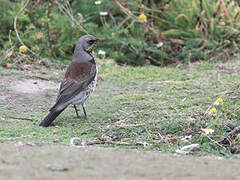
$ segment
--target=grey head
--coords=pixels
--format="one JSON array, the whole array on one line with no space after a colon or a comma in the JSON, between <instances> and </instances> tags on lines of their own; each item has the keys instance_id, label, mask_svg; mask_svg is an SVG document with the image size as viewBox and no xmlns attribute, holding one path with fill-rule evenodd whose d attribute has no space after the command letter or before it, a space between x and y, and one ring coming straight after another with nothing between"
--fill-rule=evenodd
<instances>
[{"instance_id":1,"label":"grey head","mask_svg":"<svg viewBox=\"0 0 240 180\"><path fill-rule=\"evenodd\" d=\"M103 40L102 38L97 38L91 35L85 35L79 38L75 47L74 53L73 60L82 61L91 61L93 59L92 52L94 45L95 47L96 42Z\"/></svg>"}]
</instances>

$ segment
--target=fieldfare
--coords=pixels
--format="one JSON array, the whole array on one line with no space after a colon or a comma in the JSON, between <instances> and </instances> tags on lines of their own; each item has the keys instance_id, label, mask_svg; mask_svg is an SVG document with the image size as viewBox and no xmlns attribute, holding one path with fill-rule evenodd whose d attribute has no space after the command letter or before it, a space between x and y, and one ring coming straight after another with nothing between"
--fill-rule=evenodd
<instances>
[{"instance_id":1,"label":"fieldfare","mask_svg":"<svg viewBox=\"0 0 240 180\"><path fill-rule=\"evenodd\" d=\"M86 109L85 111L84 104L85 102L94 90L96 85L98 69L96 64L95 59L92 54L92 50L96 42L103 40L103 39L95 37L91 35L85 35L80 37L75 47L73 58L71 63L68 67L63 80L61 83L55 105L51 108L49 114L45 118L40 124L40 126L47 127L55 120L58 115L66 109L69 105L73 105L75 109L77 115L80 119L76 105L81 104L84 114L83 118L87 118Z\"/></svg>"}]
</instances>

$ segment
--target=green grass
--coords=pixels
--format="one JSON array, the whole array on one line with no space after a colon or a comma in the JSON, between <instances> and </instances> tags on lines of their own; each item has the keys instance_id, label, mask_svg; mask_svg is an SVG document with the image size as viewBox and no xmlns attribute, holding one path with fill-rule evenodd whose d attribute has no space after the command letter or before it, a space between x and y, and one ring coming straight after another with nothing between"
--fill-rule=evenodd
<instances>
[{"instance_id":1,"label":"green grass","mask_svg":"<svg viewBox=\"0 0 240 180\"><path fill-rule=\"evenodd\" d=\"M7 141L41 142L49 144L56 144L55 140L58 139L58 144L69 145L71 137L78 137L90 143L106 143L102 146L109 146L135 148L145 150L168 152L174 152L178 148L188 144L195 143L200 144L200 148L193 153L203 155L209 154L231 156L229 149L218 143L229 131L228 125L235 127L240 125L240 91L239 87L240 83L240 70L239 61L233 60L232 62L224 63L211 63L203 62L194 64L159 68L151 66L139 67L119 66L114 63L104 63L99 60L99 79L97 88L86 104L86 108L89 118L85 120L76 119L74 110L71 106L65 110L54 122L54 126L47 128L39 128L38 124L46 116L48 111L53 104L57 91L47 91L37 94L23 94L15 92L6 87L6 81L2 80L0 82L1 88L0 97L7 96L5 99L0 101L0 141ZM11 77L19 79L28 78L32 76L47 76L51 81L59 82L64 73L62 70L48 69L36 69L31 75L30 71L19 71L0 68L0 75L2 79ZM223 106L217 106L217 114L215 118L208 115L209 108L211 108L214 101L220 97L224 100ZM207 137L203 135L201 129L207 127L213 128L215 132ZM192 134L192 139L188 142L181 141L181 137ZM33 119L33 121L12 119L7 116L27 118ZM233 142L234 147L239 148L239 141L236 137ZM140 146L144 142L148 143L148 146ZM127 146L122 144L127 142Z\"/></svg>"}]
</instances>

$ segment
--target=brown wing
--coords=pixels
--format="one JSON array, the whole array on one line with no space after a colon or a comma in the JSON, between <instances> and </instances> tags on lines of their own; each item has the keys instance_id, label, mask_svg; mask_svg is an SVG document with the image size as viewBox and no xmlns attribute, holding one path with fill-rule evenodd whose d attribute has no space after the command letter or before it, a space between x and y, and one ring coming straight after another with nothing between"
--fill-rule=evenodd
<instances>
[{"instance_id":1,"label":"brown wing","mask_svg":"<svg viewBox=\"0 0 240 180\"><path fill-rule=\"evenodd\" d=\"M67 102L73 98L82 91L92 82L96 75L96 64L91 62L81 62L73 61L69 66L66 72L65 77L60 86L59 93L57 98L56 103L53 107L54 108L57 106Z\"/></svg>"}]
</instances>

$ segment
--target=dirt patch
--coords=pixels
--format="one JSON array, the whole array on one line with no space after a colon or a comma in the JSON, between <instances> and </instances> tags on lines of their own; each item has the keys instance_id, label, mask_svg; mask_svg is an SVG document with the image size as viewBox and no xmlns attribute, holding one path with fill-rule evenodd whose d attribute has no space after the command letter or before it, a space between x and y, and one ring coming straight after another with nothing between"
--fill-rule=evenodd
<instances>
[{"instance_id":1,"label":"dirt patch","mask_svg":"<svg viewBox=\"0 0 240 180\"><path fill-rule=\"evenodd\" d=\"M11 82L9 87L14 91L22 93L29 93L33 94L41 92L45 90L53 89L57 89L59 86L59 85L55 83L50 81L46 81L37 79L23 79L25 80L13 81Z\"/></svg>"},{"instance_id":2,"label":"dirt patch","mask_svg":"<svg viewBox=\"0 0 240 180\"><path fill-rule=\"evenodd\" d=\"M1 143L1 154L0 161L1 165L0 172L0 179L77 179L85 179L92 180L99 179L110 180L114 179L119 180L136 179L141 180L145 179L152 180L158 179L173 180L179 179L180 180L190 179L194 180L207 179L226 179L231 180L238 179L240 172L236 170L239 168L239 161L235 160L219 159L211 157L204 157L180 156L158 153L160 152L144 152L133 150L116 150L111 148L89 147L76 148L67 146L29 145L25 145L21 143L13 143L9 144L5 143Z\"/></svg>"},{"instance_id":3,"label":"dirt patch","mask_svg":"<svg viewBox=\"0 0 240 180\"><path fill-rule=\"evenodd\" d=\"M1 86L2 90L0 93L0 100L5 103L4 104L0 109L5 109L4 115L5 114L11 114L15 112L21 112L34 111L35 107L39 107L43 104L50 104L54 102L56 97L59 86L59 83L58 83L51 81L38 79L28 78L23 79L21 73L20 75L12 76L1 76L0 83L0 88ZM9 112L5 110L13 110L14 108L14 112Z\"/></svg>"}]
</instances>

